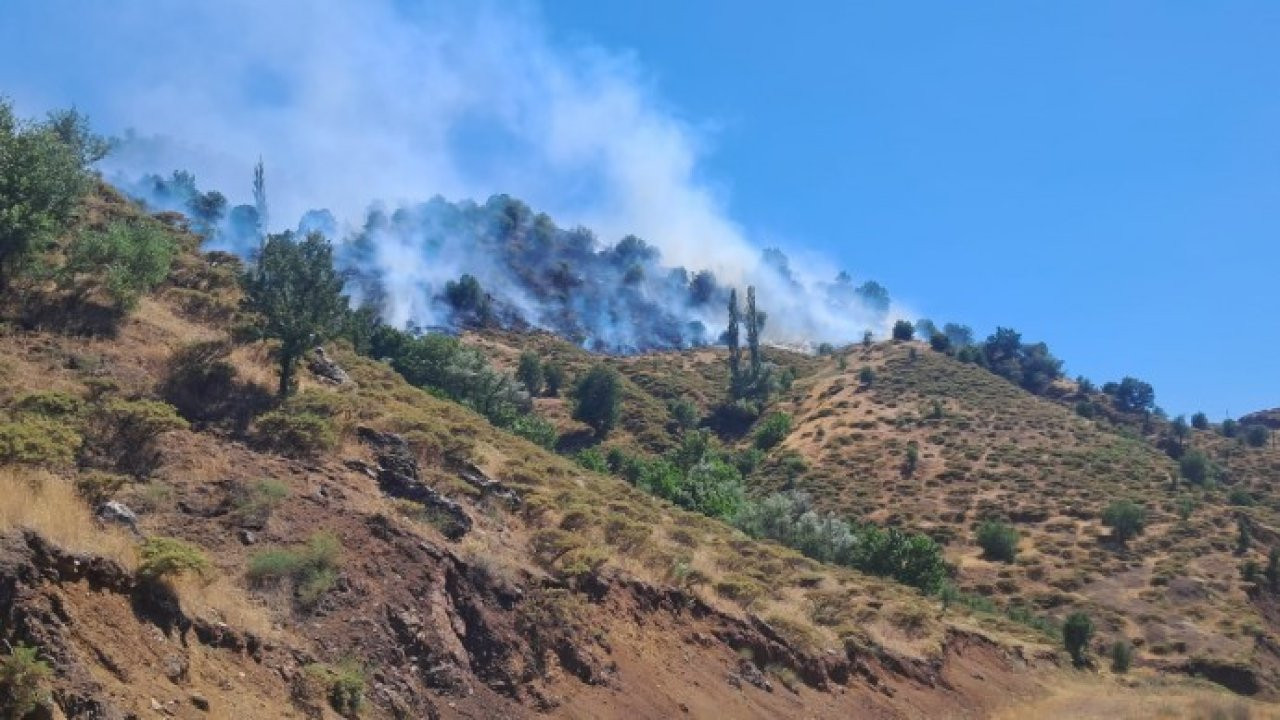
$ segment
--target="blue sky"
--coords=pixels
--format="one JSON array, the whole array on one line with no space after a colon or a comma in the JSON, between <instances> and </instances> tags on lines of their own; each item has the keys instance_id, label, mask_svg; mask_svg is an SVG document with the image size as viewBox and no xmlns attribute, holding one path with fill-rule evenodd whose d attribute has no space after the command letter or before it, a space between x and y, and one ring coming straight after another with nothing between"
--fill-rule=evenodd
<instances>
[{"instance_id":1,"label":"blue sky","mask_svg":"<svg viewBox=\"0 0 1280 720\"><path fill-rule=\"evenodd\" d=\"M743 2L415 2L411 0L184 4L129 0L101 4L54 0L8 0L0 27L0 89L29 114L77 103L108 133L134 128L145 137L115 161L117 169L186 170L236 199L258 154L266 156L276 218L321 205L358 213L367 202L512 193L562 219L590 224L611 239L631 230L659 244L673 262L719 262L731 271L767 245L780 245L828 279L838 267L885 283L907 313L972 325L982 336L1001 324L1048 343L1072 372L1100 382L1130 374L1154 383L1159 403L1173 414L1203 410L1215 417L1280 405L1280 294L1271 287L1280 265L1280 15L1278 3L1106 2L871 3L817 2L789 5Z\"/></svg>"},{"instance_id":2,"label":"blue sky","mask_svg":"<svg viewBox=\"0 0 1280 720\"><path fill-rule=\"evenodd\" d=\"M622 2L557 1L544 6L552 28L636 53L667 100L687 117L719 124L702 172L728 185L732 215L793 245L817 247L880 280L925 317L969 323L982 333L1002 324L1049 343L1071 370L1101 381L1131 373L1154 383L1161 404L1171 413L1205 411L1214 416L1280 405L1280 115L1280 4L1259 2L984 2L798 3L781 14L774 3Z\"/></svg>"}]
</instances>

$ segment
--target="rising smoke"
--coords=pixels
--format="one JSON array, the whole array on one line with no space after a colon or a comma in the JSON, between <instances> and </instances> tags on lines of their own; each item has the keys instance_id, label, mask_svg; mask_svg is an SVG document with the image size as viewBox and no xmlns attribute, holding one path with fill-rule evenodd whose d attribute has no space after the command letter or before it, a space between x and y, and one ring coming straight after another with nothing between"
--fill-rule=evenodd
<instances>
[{"instance_id":1,"label":"rising smoke","mask_svg":"<svg viewBox=\"0 0 1280 720\"><path fill-rule=\"evenodd\" d=\"M7 32L58 26L60 60L19 76L0 69L0 81L24 109L78 104L99 126L124 138L103 169L106 176L159 207L186 204L180 193L158 196L145 174L189 170L203 186L228 192L234 207L209 228L218 243L243 252L250 204L248 177L259 155L265 157L273 231L300 227L323 230L341 244L341 256L359 278L356 294L380 303L388 321L430 326L454 320L442 298L447 282L472 274L492 297L498 319L554 329L598 347L619 350L682 346L713 340L724 317L723 294L727 285L755 284L769 317L764 339L785 344L852 341L868 328L879 333L900 313L876 293L857 293L854 281L821 262L793 264L778 253L762 253L727 215L721 198L696 176L706 135L664 108L633 58L596 47L566 46L549 37L533 6L483 3L410 3L381 0L357 3L249 2L185 4L126 0L108 5L17 0ZM530 206L499 196L481 204L424 198L486 198L507 192ZM67 97L46 95L51 88L66 89Z\"/></svg>"}]
</instances>

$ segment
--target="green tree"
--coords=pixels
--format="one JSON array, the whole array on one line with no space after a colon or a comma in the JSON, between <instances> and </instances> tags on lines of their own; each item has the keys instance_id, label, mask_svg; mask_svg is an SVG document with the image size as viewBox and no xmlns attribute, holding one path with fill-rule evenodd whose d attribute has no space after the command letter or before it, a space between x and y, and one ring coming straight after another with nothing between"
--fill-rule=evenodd
<instances>
[{"instance_id":1,"label":"green tree","mask_svg":"<svg viewBox=\"0 0 1280 720\"><path fill-rule=\"evenodd\" d=\"M936 332L929 336L930 345L933 350L941 353L948 354L953 350L952 342L948 336L944 334Z\"/></svg>"},{"instance_id":2,"label":"green tree","mask_svg":"<svg viewBox=\"0 0 1280 720\"><path fill-rule=\"evenodd\" d=\"M699 414L697 406L686 398L679 398L668 402L668 409L678 429L682 431L687 431L697 427L699 420Z\"/></svg>"},{"instance_id":3,"label":"green tree","mask_svg":"<svg viewBox=\"0 0 1280 720\"><path fill-rule=\"evenodd\" d=\"M521 353L516 373L516 379L520 381L532 396L541 395L544 383L544 370L540 359L536 352L526 350Z\"/></svg>"},{"instance_id":4,"label":"green tree","mask_svg":"<svg viewBox=\"0 0 1280 720\"><path fill-rule=\"evenodd\" d=\"M863 366L859 372L859 381L862 386L866 387L870 387L874 384L875 378L875 374L872 368L868 366Z\"/></svg>"},{"instance_id":5,"label":"green tree","mask_svg":"<svg viewBox=\"0 0 1280 720\"><path fill-rule=\"evenodd\" d=\"M341 294L343 280L334 267L332 246L321 234L312 232L299 242L291 232L267 236L255 264L247 274L244 282L247 306L260 315L261 321L259 327L262 336L280 341L277 357L280 366L279 395L285 397L294 391L297 366L304 353L337 332L346 308L346 298Z\"/></svg>"},{"instance_id":6,"label":"green tree","mask_svg":"<svg viewBox=\"0 0 1280 720\"><path fill-rule=\"evenodd\" d=\"M603 437L613 428L619 419L622 390L621 379L616 369L603 364L596 364L579 381L575 389L573 418L585 423L593 429L598 436Z\"/></svg>"},{"instance_id":7,"label":"green tree","mask_svg":"<svg viewBox=\"0 0 1280 720\"><path fill-rule=\"evenodd\" d=\"M87 132L87 123L73 111L52 117L48 123L23 122L17 119L8 100L0 97L0 290L5 289L13 277L35 253L44 250L69 221L77 201L87 190L92 177L87 166L101 156L96 149L101 140Z\"/></svg>"},{"instance_id":8,"label":"green tree","mask_svg":"<svg viewBox=\"0 0 1280 720\"><path fill-rule=\"evenodd\" d=\"M1102 515L1102 525L1112 528L1112 538L1122 544L1143 531L1146 518L1146 512L1144 507L1128 499L1114 501L1104 511Z\"/></svg>"},{"instance_id":9,"label":"green tree","mask_svg":"<svg viewBox=\"0 0 1280 720\"><path fill-rule=\"evenodd\" d=\"M565 373L563 368L560 364L550 361L543 364L543 371L546 394L551 397L555 397L559 395L560 390L564 384L565 378Z\"/></svg>"},{"instance_id":10,"label":"green tree","mask_svg":"<svg viewBox=\"0 0 1280 720\"><path fill-rule=\"evenodd\" d=\"M66 262L59 271L60 285L75 288L80 295L100 288L117 308L124 311L133 309L141 296L157 286L168 276L177 248L166 232L151 224L132 225L115 221L103 231L88 230L79 234L68 246Z\"/></svg>"},{"instance_id":11,"label":"green tree","mask_svg":"<svg viewBox=\"0 0 1280 720\"><path fill-rule=\"evenodd\" d=\"M1207 430L1210 425L1209 421L1205 413L1201 412L1197 412L1191 416L1191 426L1198 430Z\"/></svg>"},{"instance_id":12,"label":"green tree","mask_svg":"<svg viewBox=\"0 0 1280 720\"><path fill-rule=\"evenodd\" d=\"M1063 626L1063 636L1064 646L1068 651L1074 663L1079 666L1085 663L1089 643L1094 633L1094 625L1091 619L1086 613L1078 611L1068 616Z\"/></svg>"},{"instance_id":13,"label":"green tree","mask_svg":"<svg viewBox=\"0 0 1280 720\"><path fill-rule=\"evenodd\" d=\"M792 418L788 413L774 412L762 422L755 435L754 441L757 448L763 450L768 450L780 443L791 430Z\"/></svg>"},{"instance_id":14,"label":"green tree","mask_svg":"<svg viewBox=\"0 0 1280 720\"><path fill-rule=\"evenodd\" d=\"M1134 651L1132 644L1122 639L1115 641L1111 647L1112 670L1118 673L1126 673L1131 668Z\"/></svg>"},{"instance_id":15,"label":"green tree","mask_svg":"<svg viewBox=\"0 0 1280 720\"><path fill-rule=\"evenodd\" d=\"M740 344L740 329L741 319L736 289L731 287L729 296L728 311L729 317L724 339L729 351L728 361L730 372L731 394L737 397L743 384L742 365L742 352Z\"/></svg>"},{"instance_id":16,"label":"green tree","mask_svg":"<svg viewBox=\"0 0 1280 720\"><path fill-rule=\"evenodd\" d=\"M750 377L752 383L756 383L762 375L762 357L760 349L760 334L765 316L757 309L755 287L750 285L747 290L746 313L745 325L746 324L749 357Z\"/></svg>"},{"instance_id":17,"label":"green tree","mask_svg":"<svg viewBox=\"0 0 1280 720\"><path fill-rule=\"evenodd\" d=\"M1203 485L1210 479L1212 464L1208 457L1201 451L1197 449L1192 449L1183 454L1179 461L1180 474L1189 482L1196 485Z\"/></svg>"},{"instance_id":18,"label":"green tree","mask_svg":"<svg viewBox=\"0 0 1280 720\"><path fill-rule=\"evenodd\" d=\"M1228 418L1223 420L1221 427L1221 433L1224 437L1233 438L1237 435L1239 425L1236 420Z\"/></svg>"},{"instance_id":19,"label":"green tree","mask_svg":"<svg viewBox=\"0 0 1280 720\"><path fill-rule=\"evenodd\" d=\"M1270 431L1266 426L1259 424L1252 424L1245 427L1244 434L1245 442L1252 447L1262 447L1266 445L1270 437Z\"/></svg>"},{"instance_id":20,"label":"green tree","mask_svg":"<svg viewBox=\"0 0 1280 720\"><path fill-rule=\"evenodd\" d=\"M1247 516L1242 514L1237 516L1237 536L1236 553L1242 555L1246 553L1252 545L1253 532L1251 524Z\"/></svg>"},{"instance_id":21,"label":"green tree","mask_svg":"<svg viewBox=\"0 0 1280 720\"><path fill-rule=\"evenodd\" d=\"M1114 403L1117 409L1126 412L1146 412L1154 409L1155 396L1152 385L1132 377L1125 377L1118 383L1106 383L1103 387L1103 392L1112 397Z\"/></svg>"},{"instance_id":22,"label":"green tree","mask_svg":"<svg viewBox=\"0 0 1280 720\"><path fill-rule=\"evenodd\" d=\"M1017 531L1010 525L996 521L987 521L981 524L977 532L977 540L979 545L983 550L984 556L990 559L1008 563L1012 563L1016 558L1019 537Z\"/></svg>"},{"instance_id":23,"label":"green tree","mask_svg":"<svg viewBox=\"0 0 1280 720\"><path fill-rule=\"evenodd\" d=\"M892 331L892 336L895 341L909 341L913 339L915 330L914 326L910 321L904 320L898 320L894 325Z\"/></svg>"}]
</instances>

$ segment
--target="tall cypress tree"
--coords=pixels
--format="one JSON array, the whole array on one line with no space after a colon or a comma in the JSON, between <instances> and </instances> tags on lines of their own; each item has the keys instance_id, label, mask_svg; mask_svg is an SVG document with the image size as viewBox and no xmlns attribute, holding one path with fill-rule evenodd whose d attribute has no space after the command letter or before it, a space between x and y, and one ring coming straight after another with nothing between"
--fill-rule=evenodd
<instances>
[{"instance_id":1,"label":"tall cypress tree","mask_svg":"<svg viewBox=\"0 0 1280 720\"><path fill-rule=\"evenodd\" d=\"M729 322L725 334L725 340L729 350L729 365L731 376L731 392L736 396L740 390L741 386L742 373L741 368L742 354L739 337L740 314L736 290L731 288L728 308L729 316Z\"/></svg>"},{"instance_id":2,"label":"tall cypress tree","mask_svg":"<svg viewBox=\"0 0 1280 720\"><path fill-rule=\"evenodd\" d=\"M754 286L749 286L747 291L746 321L748 346L750 361L750 371L749 382L754 383L761 377L762 364L759 343L760 322L761 318L756 307L755 291Z\"/></svg>"}]
</instances>

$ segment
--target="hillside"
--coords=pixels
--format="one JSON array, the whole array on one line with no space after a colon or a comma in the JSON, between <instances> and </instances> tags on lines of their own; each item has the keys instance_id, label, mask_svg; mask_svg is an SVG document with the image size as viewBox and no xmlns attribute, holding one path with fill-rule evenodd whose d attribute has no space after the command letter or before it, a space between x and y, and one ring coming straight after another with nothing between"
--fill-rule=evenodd
<instances>
[{"instance_id":1,"label":"hillside","mask_svg":"<svg viewBox=\"0 0 1280 720\"><path fill-rule=\"evenodd\" d=\"M328 417L336 435L308 454L313 430L304 424L267 425L274 368L262 342L231 346L226 360L175 366L175 353L196 343L223 343L238 290L226 255L198 256L194 236L167 229L182 250L168 278L133 311L103 326L51 322L43 313L26 314L0 336L6 465L0 473L0 616L6 643L36 647L51 669L52 703L66 717L323 717L359 702L362 717L625 716L775 717L789 714L902 716L983 715L1017 697L1035 695L1059 665L1052 643L1009 624L939 608L911 588L821 564L653 499L616 479L597 475L494 427L468 409L410 386L388 367L335 345L329 353L351 378L336 387L304 372L297 395L277 412ZM80 226L147 219L104 187L78 212ZM93 518L93 506L120 502L137 513L137 532ZM221 390L212 394L178 369L213 368ZM806 609L820 598L836 603L836 620L815 625ZM165 400L178 403L190 422L177 421Z\"/></svg>"},{"instance_id":2,"label":"hillside","mask_svg":"<svg viewBox=\"0 0 1280 720\"><path fill-rule=\"evenodd\" d=\"M1143 442L1110 433L970 366L903 344L849 349L848 367L873 366L878 379L863 390L837 359L770 350L765 355L797 378L775 406L795 416L793 430L747 479L756 495L789 484L810 491L821 508L933 533L958 565L961 597L943 597L749 537L726 522L685 510L520 437L435 388L417 387L343 338L309 356L290 395L275 397L281 343L249 332L266 326L245 304L241 262L223 253L204 253L180 215L150 216L106 186L96 185L44 258L59 273L25 275L7 300L0 349L0 623L5 703L29 689L52 717L674 717L981 717L1036 708L1065 715L1085 697L1109 717L1266 711L1275 691L1270 596L1247 594L1216 528L1228 514L1211 493L1184 526L1158 500L1173 466ZM599 361L623 374L621 427L606 443L642 455L682 449L693 435L672 426L668 402L687 399L705 417L726 400L724 352L713 348L603 359L550 336L494 332L466 338L501 370L530 348L578 376ZM1134 673L1072 669L1057 634L1037 619L1087 608L1101 624L1093 656L1117 633L1143 642ZM74 266L82 240L151 244L174 252L155 283L131 299L110 264ZM1121 493L1152 504L1148 529L1123 552L1097 544L1096 507ZM980 560L970 546L968 524L988 513L1005 513L1025 533L1023 557L1009 569ZM561 431L559 449L569 454L596 441L571 419L564 396L532 403ZM914 475L898 475L903 448L914 438L924 449ZM975 597L1032 607L1037 614L994 612ZM1240 699L1188 676L1197 673L1257 699ZM731 449L749 440L729 433L721 441ZM1258 509L1258 538L1273 525Z\"/></svg>"}]
</instances>

